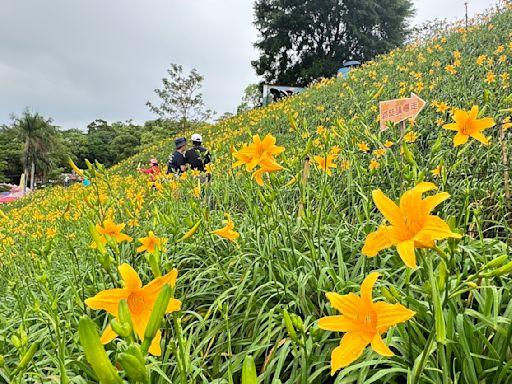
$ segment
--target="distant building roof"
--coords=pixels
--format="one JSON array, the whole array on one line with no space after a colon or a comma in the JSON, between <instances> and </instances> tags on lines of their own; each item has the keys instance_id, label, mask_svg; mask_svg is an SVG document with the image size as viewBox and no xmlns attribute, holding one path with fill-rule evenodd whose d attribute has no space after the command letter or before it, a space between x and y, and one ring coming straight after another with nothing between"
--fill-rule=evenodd
<instances>
[{"instance_id":1,"label":"distant building roof","mask_svg":"<svg viewBox=\"0 0 512 384\"><path fill-rule=\"evenodd\" d=\"M360 62L355 60L351 60L349 61L344 61L343 64L344 67L347 67L359 65L362 63Z\"/></svg>"}]
</instances>

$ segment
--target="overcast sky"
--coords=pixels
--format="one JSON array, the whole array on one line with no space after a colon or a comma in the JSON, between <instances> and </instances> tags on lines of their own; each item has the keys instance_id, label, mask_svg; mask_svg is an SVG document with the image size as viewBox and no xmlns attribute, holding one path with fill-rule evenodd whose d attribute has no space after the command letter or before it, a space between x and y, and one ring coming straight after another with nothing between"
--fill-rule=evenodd
<instances>
[{"instance_id":1,"label":"overcast sky","mask_svg":"<svg viewBox=\"0 0 512 384\"><path fill-rule=\"evenodd\" d=\"M154 118L145 105L147 100L154 100L153 89L158 87L170 62L182 64L187 71L195 67L205 78L203 92L206 105L221 114L227 111L234 112L242 96L245 86L258 80L250 64L258 56L252 45L257 40L257 33L253 25L252 0L0 0L0 124L10 123L10 113L20 114L26 106L52 119L61 127L85 129L88 123L98 118L113 121L132 119L138 123ZM435 18L463 18L465 0L413 0L417 9L414 24ZM470 16L494 4L496 0L467 0Z\"/></svg>"}]
</instances>

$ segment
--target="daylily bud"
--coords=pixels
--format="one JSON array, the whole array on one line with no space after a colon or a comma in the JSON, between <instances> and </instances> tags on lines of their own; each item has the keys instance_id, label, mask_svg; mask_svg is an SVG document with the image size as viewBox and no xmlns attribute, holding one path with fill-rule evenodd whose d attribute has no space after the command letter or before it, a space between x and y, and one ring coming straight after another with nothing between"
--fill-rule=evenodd
<instances>
[{"instance_id":1,"label":"daylily bud","mask_svg":"<svg viewBox=\"0 0 512 384\"><path fill-rule=\"evenodd\" d=\"M386 300L392 304L397 302L397 300L395 298L387 288L383 286L380 287L380 292L383 297L387 299Z\"/></svg>"},{"instance_id":2,"label":"daylily bud","mask_svg":"<svg viewBox=\"0 0 512 384\"><path fill-rule=\"evenodd\" d=\"M160 255L158 247L155 247L155 249L153 253L146 253L146 258L155 277L159 277L162 275L160 269L159 265L160 263Z\"/></svg>"},{"instance_id":3,"label":"daylily bud","mask_svg":"<svg viewBox=\"0 0 512 384\"><path fill-rule=\"evenodd\" d=\"M303 157L307 156L310 152L313 144L313 138L310 138L307 143L303 153L302 152L302 157Z\"/></svg>"},{"instance_id":4,"label":"daylily bud","mask_svg":"<svg viewBox=\"0 0 512 384\"><path fill-rule=\"evenodd\" d=\"M262 194L260 190L258 190L257 193L260 200L262 204L266 204L266 199L264 195Z\"/></svg>"},{"instance_id":5,"label":"daylily bud","mask_svg":"<svg viewBox=\"0 0 512 384\"><path fill-rule=\"evenodd\" d=\"M37 351L39 346L39 342L34 342L24 355L21 360L16 369L14 370L13 375L14 375L27 367L28 363L30 362Z\"/></svg>"},{"instance_id":6,"label":"daylily bud","mask_svg":"<svg viewBox=\"0 0 512 384\"><path fill-rule=\"evenodd\" d=\"M398 290L392 285L390 285L389 287L390 293L396 298L394 299L398 299L400 298L400 294Z\"/></svg>"},{"instance_id":7,"label":"daylily bud","mask_svg":"<svg viewBox=\"0 0 512 384\"><path fill-rule=\"evenodd\" d=\"M95 243L99 252L104 255L107 253L106 249L103 243L101 242L99 233L97 231L95 226L91 223L90 225L89 223L89 231L93 240Z\"/></svg>"},{"instance_id":8,"label":"daylily bud","mask_svg":"<svg viewBox=\"0 0 512 384\"><path fill-rule=\"evenodd\" d=\"M424 181L426 173L425 174L425 170L421 170L423 171L420 171L417 177L416 182L419 183Z\"/></svg>"},{"instance_id":9,"label":"daylily bud","mask_svg":"<svg viewBox=\"0 0 512 384\"><path fill-rule=\"evenodd\" d=\"M405 159L412 165L416 167L417 167L417 165L412 153L411 152L408 147L408 145L404 142L403 141L402 146L404 153Z\"/></svg>"},{"instance_id":10,"label":"daylily bud","mask_svg":"<svg viewBox=\"0 0 512 384\"><path fill-rule=\"evenodd\" d=\"M98 169L102 172L105 172L105 168L103 164L102 164L96 160L95 159L95 164Z\"/></svg>"},{"instance_id":11,"label":"daylily bud","mask_svg":"<svg viewBox=\"0 0 512 384\"><path fill-rule=\"evenodd\" d=\"M290 123L290 128L291 126L292 130L297 130L298 128L297 122L296 121L294 117L290 114L288 114L288 118Z\"/></svg>"},{"instance_id":12,"label":"daylily bud","mask_svg":"<svg viewBox=\"0 0 512 384\"><path fill-rule=\"evenodd\" d=\"M297 314L293 314L289 317L291 317L292 323L294 327L295 328L300 332L302 333L304 330L303 322L300 316L296 315Z\"/></svg>"},{"instance_id":13,"label":"daylily bud","mask_svg":"<svg viewBox=\"0 0 512 384\"><path fill-rule=\"evenodd\" d=\"M89 171L93 171L94 169L93 165L92 165L88 159L84 159L84 161Z\"/></svg>"},{"instance_id":14,"label":"daylily bud","mask_svg":"<svg viewBox=\"0 0 512 384\"><path fill-rule=\"evenodd\" d=\"M78 329L80 342L84 350L88 362L89 362L97 376L99 382L103 384L122 384L122 381L113 365L111 363L99 338L94 322L86 316L80 318Z\"/></svg>"},{"instance_id":15,"label":"daylily bud","mask_svg":"<svg viewBox=\"0 0 512 384\"><path fill-rule=\"evenodd\" d=\"M3 368L5 364L5 359L3 355L0 355L0 368Z\"/></svg>"},{"instance_id":16,"label":"daylily bud","mask_svg":"<svg viewBox=\"0 0 512 384\"><path fill-rule=\"evenodd\" d=\"M126 299L122 299L119 303L118 308L118 317L120 322L124 324L127 324L130 328L130 332L132 332L133 328L133 327L130 310Z\"/></svg>"},{"instance_id":17,"label":"daylily bud","mask_svg":"<svg viewBox=\"0 0 512 384\"><path fill-rule=\"evenodd\" d=\"M248 355L247 355L244 360L242 370L242 384L256 384L257 382L257 378L256 367L255 362L252 356Z\"/></svg>"},{"instance_id":18,"label":"daylily bud","mask_svg":"<svg viewBox=\"0 0 512 384\"><path fill-rule=\"evenodd\" d=\"M180 242L185 240L189 238L194 235L201 223L201 220L199 220L199 221L195 223L191 229L180 238L177 242Z\"/></svg>"},{"instance_id":19,"label":"daylily bud","mask_svg":"<svg viewBox=\"0 0 512 384\"><path fill-rule=\"evenodd\" d=\"M11 342L14 346L15 348L19 349L21 346L21 342L19 338L15 335L12 335L11 338Z\"/></svg>"},{"instance_id":20,"label":"daylily bud","mask_svg":"<svg viewBox=\"0 0 512 384\"><path fill-rule=\"evenodd\" d=\"M147 370L145 366L145 362L143 354L140 350L139 346L135 345L130 345L125 352L119 354L118 361L121 365L126 374L131 381L136 382L149 383L149 379Z\"/></svg>"},{"instance_id":21,"label":"daylily bud","mask_svg":"<svg viewBox=\"0 0 512 384\"><path fill-rule=\"evenodd\" d=\"M502 265L508 258L508 256L506 255L502 255L492 260L486 264L484 265L482 269L485 269L496 268Z\"/></svg>"},{"instance_id":22,"label":"daylily bud","mask_svg":"<svg viewBox=\"0 0 512 384\"><path fill-rule=\"evenodd\" d=\"M169 301L171 297L171 289L169 285L165 284L162 288L156 300L151 313L150 318L146 327L144 334L144 341L142 345L143 352L146 353L147 352L152 341L160 327L162 319L165 314Z\"/></svg>"},{"instance_id":23,"label":"daylily bud","mask_svg":"<svg viewBox=\"0 0 512 384\"><path fill-rule=\"evenodd\" d=\"M45 272L43 272L43 274L37 277L36 276L37 281L44 285L45 284L46 284L48 277L47 273Z\"/></svg>"},{"instance_id":24,"label":"daylily bud","mask_svg":"<svg viewBox=\"0 0 512 384\"><path fill-rule=\"evenodd\" d=\"M75 172L78 175L83 177L84 175L82 170L78 168L72 160L71 158L68 158L68 162L70 166Z\"/></svg>"},{"instance_id":25,"label":"daylily bud","mask_svg":"<svg viewBox=\"0 0 512 384\"><path fill-rule=\"evenodd\" d=\"M84 201L89 208L94 208L93 204L92 204L87 196L85 198L84 196Z\"/></svg>"},{"instance_id":26,"label":"daylily bud","mask_svg":"<svg viewBox=\"0 0 512 384\"><path fill-rule=\"evenodd\" d=\"M121 337L123 338L127 338L131 336L131 332L132 330L129 324L123 323L119 321L116 319L112 319L110 323L113 331Z\"/></svg>"},{"instance_id":27,"label":"daylily bud","mask_svg":"<svg viewBox=\"0 0 512 384\"><path fill-rule=\"evenodd\" d=\"M485 277L496 277L504 275L512 272L512 261L499 268L484 274L482 275Z\"/></svg>"},{"instance_id":28,"label":"daylily bud","mask_svg":"<svg viewBox=\"0 0 512 384\"><path fill-rule=\"evenodd\" d=\"M438 282L437 283L440 291L444 291L445 287L445 283L447 274L447 270L446 265L444 262L441 262L438 268L437 275Z\"/></svg>"},{"instance_id":29,"label":"daylily bud","mask_svg":"<svg viewBox=\"0 0 512 384\"><path fill-rule=\"evenodd\" d=\"M298 338L291 319L289 314L287 310L285 308L283 311L283 316L286 328L290 337L294 342L298 342Z\"/></svg>"},{"instance_id":30,"label":"daylily bud","mask_svg":"<svg viewBox=\"0 0 512 384\"><path fill-rule=\"evenodd\" d=\"M483 95L484 103L489 103L491 96L492 95L490 91L486 89L485 91L484 89Z\"/></svg>"}]
</instances>

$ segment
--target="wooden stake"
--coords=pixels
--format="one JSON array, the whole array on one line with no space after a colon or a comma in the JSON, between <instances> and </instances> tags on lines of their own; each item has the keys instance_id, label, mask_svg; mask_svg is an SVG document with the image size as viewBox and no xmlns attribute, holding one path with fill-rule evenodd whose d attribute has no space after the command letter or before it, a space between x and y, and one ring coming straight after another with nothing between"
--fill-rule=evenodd
<instances>
[{"instance_id":1,"label":"wooden stake","mask_svg":"<svg viewBox=\"0 0 512 384\"><path fill-rule=\"evenodd\" d=\"M305 193L306 193L306 188L309 175L310 161L310 160L309 156L306 156L304 163L304 165L302 177L302 183L303 195L301 198L298 211L298 218L300 219L305 216L304 215L304 206L302 198L303 198Z\"/></svg>"},{"instance_id":2,"label":"wooden stake","mask_svg":"<svg viewBox=\"0 0 512 384\"><path fill-rule=\"evenodd\" d=\"M500 141L502 153L502 163L504 167L504 173L503 175L505 196L507 200L507 207L510 202L510 194L509 181L508 166L507 145L507 141L505 138L505 133L504 124L501 124L500 131Z\"/></svg>"}]
</instances>

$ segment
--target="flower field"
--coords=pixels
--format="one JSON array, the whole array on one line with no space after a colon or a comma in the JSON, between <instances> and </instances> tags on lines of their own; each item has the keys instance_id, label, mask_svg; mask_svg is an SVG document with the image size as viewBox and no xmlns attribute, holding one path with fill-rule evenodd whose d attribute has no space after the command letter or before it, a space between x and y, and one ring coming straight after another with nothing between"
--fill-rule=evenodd
<instances>
[{"instance_id":1,"label":"flower field","mask_svg":"<svg viewBox=\"0 0 512 384\"><path fill-rule=\"evenodd\" d=\"M90 186L57 187L37 192L0 210L0 382L13 383L421 383L512 383L511 206L508 175L511 143L512 89L510 82L512 55L512 10L503 10L474 20L467 30L458 25L435 39L399 48L349 73L349 78L324 79L302 94L205 127L201 133L214 158L209 184L190 170L179 178L159 177L153 184L135 168L154 156L164 164L172 148L172 140L162 142L107 170L97 163L79 171L92 181ZM409 97L412 91L428 103L415 120L380 131L378 101Z\"/></svg>"}]
</instances>

